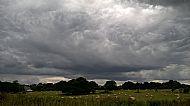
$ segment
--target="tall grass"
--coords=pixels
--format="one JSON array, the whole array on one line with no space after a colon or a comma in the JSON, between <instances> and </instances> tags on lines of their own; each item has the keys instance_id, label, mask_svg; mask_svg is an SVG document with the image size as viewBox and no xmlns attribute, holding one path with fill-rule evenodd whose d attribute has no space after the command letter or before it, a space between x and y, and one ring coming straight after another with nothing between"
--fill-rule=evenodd
<instances>
[{"instance_id":1,"label":"tall grass","mask_svg":"<svg viewBox=\"0 0 190 106\"><path fill-rule=\"evenodd\" d=\"M32 92L34 93L20 94L0 94L3 99L0 99L0 106L190 106L190 98L183 98L179 100L174 98L175 96L171 99L171 95L172 96L175 94L168 93L168 99L157 99L156 97L152 99L146 98L147 97L143 96L147 94L145 92L141 93L130 93L129 91L127 95L126 92L115 92L111 94L96 94L92 95L74 96L64 96L58 93L52 92ZM128 101L128 95L130 95L133 94L137 99L138 100L131 102L132 101ZM184 95L189 97L189 94L186 95ZM158 98L162 98L161 96Z\"/></svg>"}]
</instances>

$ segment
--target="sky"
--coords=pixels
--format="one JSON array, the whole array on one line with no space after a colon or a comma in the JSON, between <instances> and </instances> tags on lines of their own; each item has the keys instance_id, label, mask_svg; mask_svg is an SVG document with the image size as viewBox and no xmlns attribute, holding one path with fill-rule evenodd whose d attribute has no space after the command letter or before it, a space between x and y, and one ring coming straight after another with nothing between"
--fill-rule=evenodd
<instances>
[{"instance_id":1,"label":"sky","mask_svg":"<svg viewBox=\"0 0 190 106\"><path fill-rule=\"evenodd\" d=\"M147 81L156 81L160 82L170 80L177 80L183 83L190 83L190 11L190 3L182 0L162 0L158 1L138 0L0 0L0 81L9 81L18 80L19 82L29 84L43 82L56 82L62 80L68 80L73 78L82 77L102 83L108 80L115 80L119 82L126 81L142 82Z\"/></svg>"}]
</instances>

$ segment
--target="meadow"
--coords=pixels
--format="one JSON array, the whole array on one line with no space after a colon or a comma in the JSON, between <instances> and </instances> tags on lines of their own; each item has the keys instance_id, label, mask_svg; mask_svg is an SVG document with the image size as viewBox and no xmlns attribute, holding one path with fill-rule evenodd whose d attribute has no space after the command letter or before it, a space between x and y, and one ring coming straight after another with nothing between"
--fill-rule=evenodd
<instances>
[{"instance_id":1,"label":"meadow","mask_svg":"<svg viewBox=\"0 0 190 106\"><path fill-rule=\"evenodd\" d=\"M0 105L1 106L190 106L190 94L185 94L176 92L172 92L169 90L158 90L157 92L153 90L140 90L140 93L136 93L136 90L120 90L118 91L113 91L109 93L103 93L100 91L98 91L94 94L87 95L69 96L64 95L60 92L56 91L30 92L25 93L9 94L1 94ZM131 96L135 98L135 100L130 100L129 97L132 97Z\"/></svg>"}]
</instances>

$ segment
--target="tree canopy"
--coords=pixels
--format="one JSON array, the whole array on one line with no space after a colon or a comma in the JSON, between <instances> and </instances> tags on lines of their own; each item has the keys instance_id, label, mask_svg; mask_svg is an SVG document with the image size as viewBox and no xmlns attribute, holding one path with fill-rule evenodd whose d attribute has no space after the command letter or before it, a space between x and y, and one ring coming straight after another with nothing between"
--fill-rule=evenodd
<instances>
[{"instance_id":1,"label":"tree canopy","mask_svg":"<svg viewBox=\"0 0 190 106\"><path fill-rule=\"evenodd\" d=\"M7 82L1 82L0 80L0 92L15 93L24 91L24 87L26 86L31 88L31 90L36 91L62 91L63 94L76 95L87 94L91 93L95 93L96 90L102 90L109 91L121 89L128 90L135 90L139 91L141 89L147 89L152 90L152 89L157 91L159 89L171 89L172 93L173 92L177 89L179 89L179 91L184 93L188 93L190 89L190 85L188 85L182 84L176 81L170 80L167 82L161 83L155 82L151 82L137 83L128 81L119 86L118 87L116 81L112 80L110 81L106 81L106 83L102 86L98 85L95 81L89 81L85 78L81 77L78 78L67 81L60 81L56 83L43 83L28 85L22 85L17 82L19 81Z\"/></svg>"}]
</instances>

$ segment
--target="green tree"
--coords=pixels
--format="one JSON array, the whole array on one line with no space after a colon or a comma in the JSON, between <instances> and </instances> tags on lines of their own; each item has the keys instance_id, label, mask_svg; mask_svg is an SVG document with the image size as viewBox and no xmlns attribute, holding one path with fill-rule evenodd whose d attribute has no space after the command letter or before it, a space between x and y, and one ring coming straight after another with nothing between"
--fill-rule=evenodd
<instances>
[{"instance_id":1,"label":"green tree","mask_svg":"<svg viewBox=\"0 0 190 106\"><path fill-rule=\"evenodd\" d=\"M122 88L126 90L130 89L131 90L136 88L134 83L129 81L127 82L125 82L122 86Z\"/></svg>"},{"instance_id":2,"label":"green tree","mask_svg":"<svg viewBox=\"0 0 190 106\"><path fill-rule=\"evenodd\" d=\"M115 81L107 81L104 86L105 88L105 90L112 91L113 90L117 90L117 85Z\"/></svg>"},{"instance_id":3,"label":"green tree","mask_svg":"<svg viewBox=\"0 0 190 106\"><path fill-rule=\"evenodd\" d=\"M95 93L95 89L96 90L100 87L98 85L95 81L91 81L89 82L90 86L90 89L92 93Z\"/></svg>"},{"instance_id":4,"label":"green tree","mask_svg":"<svg viewBox=\"0 0 190 106\"><path fill-rule=\"evenodd\" d=\"M63 93L76 95L85 94L89 94L91 91L89 82L84 78L82 77L80 77L76 79L73 79L67 82L67 85L65 90L62 90Z\"/></svg>"}]
</instances>

